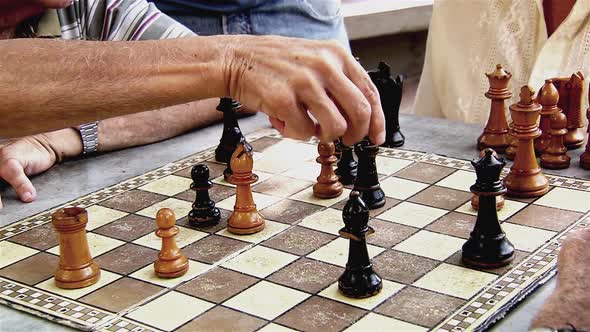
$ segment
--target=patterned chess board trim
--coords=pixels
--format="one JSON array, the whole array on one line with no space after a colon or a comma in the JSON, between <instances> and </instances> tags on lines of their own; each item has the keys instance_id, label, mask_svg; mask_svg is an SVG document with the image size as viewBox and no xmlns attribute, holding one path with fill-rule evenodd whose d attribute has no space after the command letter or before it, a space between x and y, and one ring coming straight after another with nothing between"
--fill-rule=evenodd
<instances>
[{"instance_id":1,"label":"patterned chess board trim","mask_svg":"<svg viewBox=\"0 0 590 332\"><path fill-rule=\"evenodd\" d=\"M546 280L555 274L557 266L557 257L563 241L567 238L567 234L573 230L589 227L590 221L590 212L582 218L562 232L556 239L548 242L506 274L492 283L439 325L432 331L446 332L483 331L501 317L517 302L521 301L525 296L541 284L537 280Z\"/></svg>"},{"instance_id":2,"label":"patterned chess board trim","mask_svg":"<svg viewBox=\"0 0 590 332\"><path fill-rule=\"evenodd\" d=\"M104 332L157 332L162 331L153 328L142 325L130 320L122 318L118 318L98 328L99 331Z\"/></svg>"},{"instance_id":3,"label":"patterned chess board trim","mask_svg":"<svg viewBox=\"0 0 590 332\"><path fill-rule=\"evenodd\" d=\"M100 309L62 297L22 284L0 277L0 302L6 305L21 307L26 311L33 314L43 316L49 316L54 320L58 320L62 323L81 330L92 330L95 326L106 323L115 316Z\"/></svg>"}]
</instances>

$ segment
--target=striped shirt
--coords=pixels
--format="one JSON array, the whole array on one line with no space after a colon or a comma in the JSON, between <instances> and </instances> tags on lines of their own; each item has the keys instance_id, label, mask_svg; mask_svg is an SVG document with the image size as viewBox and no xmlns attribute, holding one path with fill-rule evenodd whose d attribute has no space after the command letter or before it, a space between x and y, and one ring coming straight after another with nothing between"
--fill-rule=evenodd
<instances>
[{"instance_id":1,"label":"striped shirt","mask_svg":"<svg viewBox=\"0 0 590 332\"><path fill-rule=\"evenodd\" d=\"M57 10L61 31L61 38L70 40L74 39L85 40L116 41L148 40L186 37L196 35L190 30L163 13L153 4L144 0L75 0L73 4L66 8Z\"/></svg>"}]
</instances>

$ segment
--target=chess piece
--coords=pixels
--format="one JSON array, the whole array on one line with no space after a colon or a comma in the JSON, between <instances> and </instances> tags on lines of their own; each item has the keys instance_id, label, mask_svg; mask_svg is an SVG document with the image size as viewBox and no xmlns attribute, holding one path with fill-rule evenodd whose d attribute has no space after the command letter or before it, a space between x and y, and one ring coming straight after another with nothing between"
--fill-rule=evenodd
<instances>
[{"instance_id":1,"label":"chess piece","mask_svg":"<svg viewBox=\"0 0 590 332\"><path fill-rule=\"evenodd\" d=\"M504 205L505 200L503 195L499 195L495 197L496 206L496 210L498 211L502 209ZM479 208L479 196L475 193L472 197L471 201L471 205L474 210L478 210ZM485 154L488 149L485 149L480 151L479 156L480 158L485 156ZM496 152L492 150L495 158L499 158Z\"/></svg>"},{"instance_id":2,"label":"chess piece","mask_svg":"<svg viewBox=\"0 0 590 332\"><path fill-rule=\"evenodd\" d=\"M570 88L569 105L566 115L567 119L567 132L564 138L564 144L569 149L575 149L581 147L583 144L585 137L583 115L584 113L582 105L583 105L582 98L584 87L584 76L580 71L571 76L570 81L569 81L571 89Z\"/></svg>"},{"instance_id":3,"label":"chess piece","mask_svg":"<svg viewBox=\"0 0 590 332\"><path fill-rule=\"evenodd\" d=\"M326 199L338 197L343 191L343 187L333 169L333 164L337 161L337 157L334 154L335 150L334 143L331 142L327 143L320 142L318 145L318 149L319 157L316 158L316 161L321 164L321 174L317 177L317 181L313 187L313 195L319 198Z\"/></svg>"},{"instance_id":4,"label":"chess piece","mask_svg":"<svg viewBox=\"0 0 590 332\"><path fill-rule=\"evenodd\" d=\"M354 190L360 192L362 200L363 200L369 209L376 209L381 207L386 203L385 195L380 186L376 164L376 156L379 150L378 146L372 143L367 139L365 139L355 145L354 149L358 159L357 176L354 185Z\"/></svg>"},{"instance_id":5,"label":"chess piece","mask_svg":"<svg viewBox=\"0 0 590 332\"><path fill-rule=\"evenodd\" d=\"M537 154L539 155L546 149L550 142L551 120L552 115L560 111L558 107L559 98L559 94L557 89L554 85L551 79L546 80L537 97L537 101L542 105L541 116L539 127L541 135L534 140L534 147Z\"/></svg>"},{"instance_id":6,"label":"chess piece","mask_svg":"<svg viewBox=\"0 0 590 332\"><path fill-rule=\"evenodd\" d=\"M341 158L342 154L342 143L340 139L333 141L335 149L335 151L334 155L335 155L337 159L338 162Z\"/></svg>"},{"instance_id":7,"label":"chess piece","mask_svg":"<svg viewBox=\"0 0 590 332\"><path fill-rule=\"evenodd\" d=\"M540 136L540 131L536 125L538 120L541 107L534 99L534 90L528 86L523 86L521 89L519 102L510 106L510 110L513 121L513 136L520 141L518 143L518 148L514 162L509 173L504 179L504 183L507 188L508 195L519 197L537 197L545 194L548 190L548 181L539 167L536 158L533 143L533 139Z\"/></svg>"},{"instance_id":8,"label":"chess piece","mask_svg":"<svg viewBox=\"0 0 590 332\"><path fill-rule=\"evenodd\" d=\"M238 145L231 158L231 167L233 174L231 177L231 182L236 185L236 199L233 212L228 219L228 231L235 234L252 234L261 231L265 226L265 222L263 217L258 211L254 202L251 189L251 185L258 180L258 176L252 173L253 168L252 149L245 142Z\"/></svg>"},{"instance_id":9,"label":"chess piece","mask_svg":"<svg viewBox=\"0 0 590 332\"><path fill-rule=\"evenodd\" d=\"M59 209L52 216L52 224L58 235L59 245L59 264L54 276L55 284L58 288L67 289L74 289L86 287L95 284L100 278L100 269L98 265L91 256L86 234L86 226L88 222L88 215L85 209L77 207Z\"/></svg>"},{"instance_id":10,"label":"chess piece","mask_svg":"<svg viewBox=\"0 0 590 332\"><path fill-rule=\"evenodd\" d=\"M495 71L486 74L489 81L490 87L485 96L491 100L491 106L488 120L483 132L478 138L477 142L477 146L479 150L486 148L492 148L502 154L508 147L511 141L508 124L506 118L506 111L505 100L511 98L512 94L508 89L508 84L512 74L504 70L501 64L498 64Z\"/></svg>"},{"instance_id":11,"label":"chess piece","mask_svg":"<svg viewBox=\"0 0 590 332\"><path fill-rule=\"evenodd\" d=\"M565 115L559 111L551 116L550 142L540 158L540 165L545 168L552 169L563 169L569 167L571 158L567 155L567 149L564 145L564 137L567 132L565 128L567 124L567 119Z\"/></svg>"},{"instance_id":12,"label":"chess piece","mask_svg":"<svg viewBox=\"0 0 590 332\"><path fill-rule=\"evenodd\" d=\"M227 161L226 166L226 167L223 172L225 182L232 183L231 181L231 177L233 173L230 163L231 163L231 158ZM254 150L251 146L246 140L244 136L242 136L239 141L239 144L245 144L248 151L252 152Z\"/></svg>"},{"instance_id":13,"label":"chess piece","mask_svg":"<svg viewBox=\"0 0 590 332\"><path fill-rule=\"evenodd\" d=\"M345 185L349 185L353 184L356 178L357 174L357 170L358 164L355 160L353 154L353 148L348 146L341 145L342 152L341 157L337 164L337 168L334 173L339 177L340 182Z\"/></svg>"},{"instance_id":14,"label":"chess piece","mask_svg":"<svg viewBox=\"0 0 590 332\"><path fill-rule=\"evenodd\" d=\"M217 110L223 113L223 123L224 125L221 139L218 146L215 151L215 158L217 162L229 163L231 157L236 147L242 140L243 136L237 120L237 111L242 107L240 103L230 98L221 98Z\"/></svg>"},{"instance_id":15,"label":"chess piece","mask_svg":"<svg viewBox=\"0 0 590 332\"><path fill-rule=\"evenodd\" d=\"M162 238L162 246L156 261L154 263L154 269L157 276L161 278L175 278L183 275L189 270L189 262L187 257L182 254L181 250L177 246L175 238L179 234L179 229L175 226L176 220L174 212L170 209L166 208L162 208L157 212L156 221L158 229L155 233L158 237Z\"/></svg>"},{"instance_id":16,"label":"chess piece","mask_svg":"<svg viewBox=\"0 0 590 332\"><path fill-rule=\"evenodd\" d=\"M390 66L384 62L380 62L377 70L367 72L371 79L379 91L381 103L384 113L386 129L386 136L385 143L381 146L388 147L399 147L404 144L405 138L400 129L399 120L399 111L401 103L403 90L403 75L398 75L395 80L391 76Z\"/></svg>"},{"instance_id":17,"label":"chess piece","mask_svg":"<svg viewBox=\"0 0 590 332\"><path fill-rule=\"evenodd\" d=\"M513 161L515 157L517 149L518 149L518 139L512 136L513 126L511 122L509 126L510 130L510 134L511 140L509 147L506 149L505 153L506 159Z\"/></svg>"},{"instance_id":18,"label":"chess piece","mask_svg":"<svg viewBox=\"0 0 590 332\"><path fill-rule=\"evenodd\" d=\"M590 107L589 107L586 112L586 116L588 120L588 128L587 126L588 139L585 150L581 155L580 158L580 167L584 169L590 170ZM590 88L589 90L589 100L590 98Z\"/></svg>"},{"instance_id":19,"label":"chess piece","mask_svg":"<svg viewBox=\"0 0 590 332\"><path fill-rule=\"evenodd\" d=\"M197 164L191 170L191 176L193 181L190 187L190 189L196 192L196 197L191 210L188 216L189 223L194 226L207 226L217 224L220 219L220 210L215 207L215 202L211 200L208 191L212 187L212 183L209 179L209 168L203 164Z\"/></svg>"},{"instance_id":20,"label":"chess piece","mask_svg":"<svg viewBox=\"0 0 590 332\"><path fill-rule=\"evenodd\" d=\"M495 197L505 193L506 189L499 178L502 170L506 163L502 158L497 158L493 150L485 149L485 155L478 160L471 162L476 171L477 177L476 183L470 187L471 192L480 197L480 206L474 228L470 235L470 237L462 247L462 260L468 265L484 268L493 268L503 266L509 264L512 260L514 256L514 247L507 238L501 227L496 210Z\"/></svg>"},{"instance_id":21,"label":"chess piece","mask_svg":"<svg viewBox=\"0 0 590 332\"><path fill-rule=\"evenodd\" d=\"M373 227L368 226L369 212L358 192L352 191L342 213L345 225L338 233L343 237L349 239L349 248L348 259L345 270L338 280L338 288L345 296L353 298L364 298L372 296L380 292L382 288L382 280L378 274L373 270L369 255L366 241L366 237L374 233Z\"/></svg>"}]
</instances>

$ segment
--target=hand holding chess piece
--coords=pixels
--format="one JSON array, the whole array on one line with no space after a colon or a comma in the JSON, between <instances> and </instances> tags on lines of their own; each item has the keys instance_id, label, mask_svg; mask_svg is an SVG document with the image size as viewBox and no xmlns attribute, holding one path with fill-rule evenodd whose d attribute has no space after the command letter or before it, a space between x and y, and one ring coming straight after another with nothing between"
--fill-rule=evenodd
<instances>
[{"instance_id":1,"label":"hand holding chess piece","mask_svg":"<svg viewBox=\"0 0 590 332\"><path fill-rule=\"evenodd\" d=\"M86 287L94 284L100 279L100 269L91 256L86 234L86 226L88 222L88 215L86 209L75 207L59 209L52 216L52 223L54 228L58 234L59 242L59 266L54 276L56 286L63 289L74 289Z\"/></svg>"},{"instance_id":2,"label":"hand holding chess piece","mask_svg":"<svg viewBox=\"0 0 590 332\"><path fill-rule=\"evenodd\" d=\"M189 265L187 257L183 255L176 243L175 236L179 234L179 229L175 225L176 219L173 211L166 208L158 210L156 217L158 229L155 234L162 239L162 247L154 264L154 269L159 278L175 278L183 275L188 271Z\"/></svg>"},{"instance_id":3,"label":"hand holding chess piece","mask_svg":"<svg viewBox=\"0 0 590 332\"><path fill-rule=\"evenodd\" d=\"M233 173L231 177L231 183L236 184L236 199L233 212L228 219L227 231L236 234L252 234L261 231L265 226L265 222L263 217L258 211L252 195L251 185L258 180L258 176L252 173L253 168L252 147L244 142L238 145L231 158L230 164Z\"/></svg>"},{"instance_id":4,"label":"hand holding chess piece","mask_svg":"<svg viewBox=\"0 0 590 332\"><path fill-rule=\"evenodd\" d=\"M497 158L493 149L484 149L484 156L477 161L471 162L476 171L477 177L476 183L470 187L471 192L479 196L479 208L475 226L467 242L463 245L462 252L462 259L466 264L479 267L488 268L503 266L511 262L514 254L514 247L507 238L500 225L496 210L496 197L505 193L506 189L500 179L500 174L506 163L502 158Z\"/></svg>"}]
</instances>

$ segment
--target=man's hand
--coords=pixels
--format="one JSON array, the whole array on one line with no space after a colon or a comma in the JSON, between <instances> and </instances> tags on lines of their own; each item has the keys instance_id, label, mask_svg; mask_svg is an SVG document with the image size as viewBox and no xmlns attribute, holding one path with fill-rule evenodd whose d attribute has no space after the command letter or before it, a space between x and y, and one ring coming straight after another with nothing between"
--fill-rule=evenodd
<instances>
[{"instance_id":1,"label":"man's hand","mask_svg":"<svg viewBox=\"0 0 590 332\"><path fill-rule=\"evenodd\" d=\"M16 192L20 200L24 202L32 202L36 197L37 193L29 178L29 177L46 171L62 158L81 153L81 144L79 136L73 129L65 129L59 131L27 137L10 141L0 145L0 180L6 181ZM2 202L0 196L0 208L2 208Z\"/></svg>"},{"instance_id":2,"label":"man's hand","mask_svg":"<svg viewBox=\"0 0 590 332\"><path fill-rule=\"evenodd\" d=\"M384 118L378 91L361 65L345 50L335 42L316 41L272 36L229 36L227 42L227 55L223 58L227 60L224 66L229 95L238 100L248 108L260 110L270 116L272 125L288 137L302 139L316 136L325 141L332 141L342 136L344 144L350 145L368 136L374 144L384 143ZM312 116L320 125L313 122Z\"/></svg>"}]
</instances>

